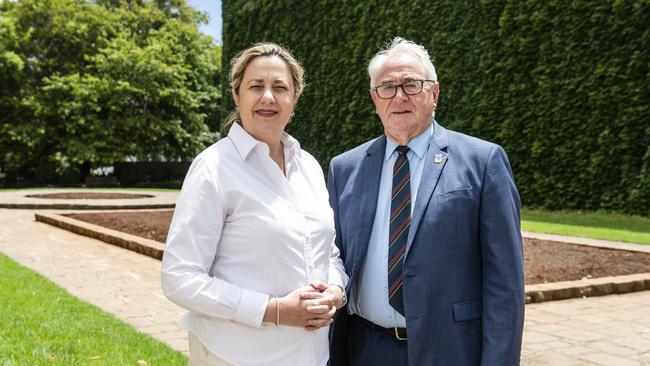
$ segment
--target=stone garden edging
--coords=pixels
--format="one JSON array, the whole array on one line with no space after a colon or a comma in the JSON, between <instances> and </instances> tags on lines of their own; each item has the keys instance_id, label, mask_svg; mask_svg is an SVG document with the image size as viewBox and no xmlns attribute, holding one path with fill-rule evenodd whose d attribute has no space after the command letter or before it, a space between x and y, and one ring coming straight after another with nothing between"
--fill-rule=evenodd
<instances>
[{"instance_id":1,"label":"stone garden edging","mask_svg":"<svg viewBox=\"0 0 650 366\"><path fill-rule=\"evenodd\" d=\"M650 290L650 273L640 273L636 274L607 277L593 278L581 280L557 282L529 285L526 286L526 303L535 303L584 297L601 296L615 294L621 294L631 292Z\"/></svg>"},{"instance_id":2,"label":"stone garden edging","mask_svg":"<svg viewBox=\"0 0 650 366\"><path fill-rule=\"evenodd\" d=\"M108 204L104 204L98 205L99 204L59 203L38 203L40 204L32 203L0 203L0 208L15 209L44 209L67 210L111 210L134 209L172 209L176 206L173 204L135 204L126 206L121 204L112 205Z\"/></svg>"},{"instance_id":3,"label":"stone garden edging","mask_svg":"<svg viewBox=\"0 0 650 366\"><path fill-rule=\"evenodd\" d=\"M162 255L164 251L164 244L157 241L152 240L110 229L54 213L39 213L35 213L35 220L62 228L75 233L93 238L142 254L158 259L162 259Z\"/></svg>"},{"instance_id":4,"label":"stone garden edging","mask_svg":"<svg viewBox=\"0 0 650 366\"><path fill-rule=\"evenodd\" d=\"M0 191L0 208L15 209L37 209L74 210L116 210L139 209L154 209L173 208L179 192L173 191L122 190L110 190L111 193L138 194L144 194L150 197L144 197L124 199L65 199L30 197L35 195L44 194L67 193L76 192L72 190L46 189L31 189L29 190L5 191ZM90 193L94 192L105 193L108 191L96 190L84 190L83 193Z\"/></svg>"}]
</instances>

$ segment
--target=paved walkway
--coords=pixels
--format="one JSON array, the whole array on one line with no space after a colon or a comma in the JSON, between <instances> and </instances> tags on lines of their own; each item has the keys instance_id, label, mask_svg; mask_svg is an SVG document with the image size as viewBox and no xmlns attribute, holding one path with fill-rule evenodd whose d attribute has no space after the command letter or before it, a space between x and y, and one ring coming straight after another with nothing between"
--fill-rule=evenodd
<instances>
[{"instance_id":1,"label":"paved walkway","mask_svg":"<svg viewBox=\"0 0 650 366\"><path fill-rule=\"evenodd\" d=\"M526 316L522 357L522 365L533 366L549 365L566 366L600 365L615 366L650 365L650 290L622 295L614 295L531 304L526 306Z\"/></svg>"},{"instance_id":2,"label":"paved walkway","mask_svg":"<svg viewBox=\"0 0 650 366\"><path fill-rule=\"evenodd\" d=\"M0 209L0 250L21 264L44 275L74 295L112 313L138 330L148 333L182 352L187 352L186 333L177 323L185 312L162 296L160 285L160 261L146 256L34 221L34 210ZM541 303L527 305L522 358L522 365L529 366L547 365L551 366L608 365L615 366L638 365L650 365L650 290L636 293Z\"/></svg>"}]
</instances>

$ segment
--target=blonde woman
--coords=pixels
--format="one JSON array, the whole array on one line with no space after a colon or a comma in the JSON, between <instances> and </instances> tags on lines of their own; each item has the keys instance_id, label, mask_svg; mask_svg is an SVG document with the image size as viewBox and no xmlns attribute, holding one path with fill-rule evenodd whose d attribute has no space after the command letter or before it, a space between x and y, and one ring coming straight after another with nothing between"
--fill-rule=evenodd
<instances>
[{"instance_id":1,"label":"blonde woman","mask_svg":"<svg viewBox=\"0 0 650 366\"><path fill-rule=\"evenodd\" d=\"M243 51L232 60L230 78L232 96L238 109L226 119L229 134L197 156L188 172L177 202L162 263L162 284L165 295L172 301L190 311L181 323L189 330L190 366L207 365L287 365L326 365L328 358L328 329L335 311L344 304L347 279L334 240L335 230L322 170L316 160L299 146L299 142L284 132L304 86L302 67L287 50L273 43L259 43Z\"/></svg>"}]
</instances>

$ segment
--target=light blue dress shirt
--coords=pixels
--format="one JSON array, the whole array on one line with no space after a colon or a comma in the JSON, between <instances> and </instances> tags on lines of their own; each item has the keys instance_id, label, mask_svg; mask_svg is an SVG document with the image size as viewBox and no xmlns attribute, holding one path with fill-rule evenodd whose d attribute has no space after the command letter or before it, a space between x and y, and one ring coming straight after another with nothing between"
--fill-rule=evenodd
<instances>
[{"instance_id":1,"label":"light blue dress shirt","mask_svg":"<svg viewBox=\"0 0 650 366\"><path fill-rule=\"evenodd\" d=\"M398 145L387 137L385 156L381 174L376 211L366 257L356 281L352 285L348 307L348 311L358 315L382 327L405 327L405 318L390 306L388 298L387 270L388 252L389 220L391 207L392 171L398 155L395 149ZM418 187L422 176L423 162L427 152L434 127L433 122L430 127L408 143L410 150L407 154L410 169L411 205L411 214L416 201Z\"/></svg>"}]
</instances>

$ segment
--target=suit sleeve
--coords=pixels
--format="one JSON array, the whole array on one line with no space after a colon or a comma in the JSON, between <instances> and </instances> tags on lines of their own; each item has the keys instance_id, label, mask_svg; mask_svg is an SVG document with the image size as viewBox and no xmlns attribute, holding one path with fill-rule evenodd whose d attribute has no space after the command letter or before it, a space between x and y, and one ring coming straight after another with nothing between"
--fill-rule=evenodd
<instances>
[{"instance_id":1,"label":"suit sleeve","mask_svg":"<svg viewBox=\"0 0 650 366\"><path fill-rule=\"evenodd\" d=\"M339 246L337 242L339 228L337 224L337 211L333 207L335 228L337 235L335 235L335 239L332 244L330 259L330 265L328 285L338 285L344 292L348 283L348 279L340 254ZM333 201L332 197L333 194L328 184L327 190L330 207L331 206ZM321 179L325 179L322 176L322 170L320 170L320 166L317 165L319 171L321 175ZM334 180L330 173L328 173L328 180Z\"/></svg>"},{"instance_id":2,"label":"suit sleeve","mask_svg":"<svg viewBox=\"0 0 650 366\"><path fill-rule=\"evenodd\" d=\"M480 220L480 236L482 256L483 343L481 365L490 366L519 365L524 318L525 295L524 290L524 265L523 250L520 226L520 201L508 159L504 150L499 146L494 146L488 157L481 199Z\"/></svg>"},{"instance_id":3,"label":"suit sleeve","mask_svg":"<svg viewBox=\"0 0 650 366\"><path fill-rule=\"evenodd\" d=\"M338 203L338 195L336 185L336 180L334 170L334 161L331 161L328 171L327 188L329 196L329 202L334 214L334 219L336 234L335 243L338 248L340 252L340 258L345 262L345 253L342 247L341 242L341 230L339 218Z\"/></svg>"},{"instance_id":4,"label":"suit sleeve","mask_svg":"<svg viewBox=\"0 0 650 366\"><path fill-rule=\"evenodd\" d=\"M330 329L330 359L328 364L332 366L348 366L347 353L347 342L348 316L345 307L336 313L334 322ZM345 257L346 253L342 243L337 188L336 183L335 162L331 160L328 172L327 188L329 195L329 201L333 211L336 233L335 245L339 248L341 261L345 262ZM348 281L346 288L346 292L349 297L350 281Z\"/></svg>"}]
</instances>

